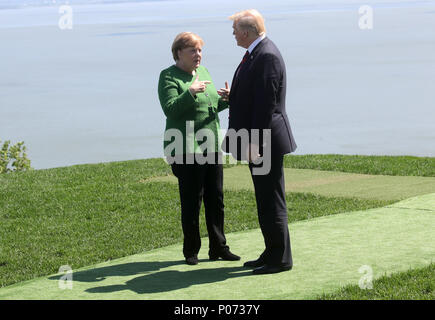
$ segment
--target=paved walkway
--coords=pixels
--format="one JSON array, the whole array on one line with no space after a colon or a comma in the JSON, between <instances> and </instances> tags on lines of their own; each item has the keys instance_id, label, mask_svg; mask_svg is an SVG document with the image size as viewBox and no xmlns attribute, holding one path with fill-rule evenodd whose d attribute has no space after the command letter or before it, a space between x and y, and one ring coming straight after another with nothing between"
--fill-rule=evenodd
<instances>
[{"instance_id":1,"label":"paved walkway","mask_svg":"<svg viewBox=\"0 0 435 320\"><path fill-rule=\"evenodd\" d=\"M397 200L435 192L435 177L399 176L374 175L303 169L299 169L285 168L285 182L286 192L306 192L318 194L331 197L354 197L366 199L393 200ZM253 183L247 166L236 166L224 170L224 188L237 190L242 189L253 190ZM167 176L150 179L146 181L163 181L177 183L175 176Z\"/></svg>"}]
</instances>

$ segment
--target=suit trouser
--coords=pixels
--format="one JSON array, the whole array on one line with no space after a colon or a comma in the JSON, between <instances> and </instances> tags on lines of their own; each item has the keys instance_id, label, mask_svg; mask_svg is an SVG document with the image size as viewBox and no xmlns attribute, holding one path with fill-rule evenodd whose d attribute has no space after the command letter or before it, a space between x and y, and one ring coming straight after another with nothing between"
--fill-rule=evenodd
<instances>
[{"instance_id":1,"label":"suit trouser","mask_svg":"<svg viewBox=\"0 0 435 320\"><path fill-rule=\"evenodd\" d=\"M199 228L199 217L202 200L204 200L205 216L209 240L209 254L219 253L223 250L228 248L224 232L224 213L223 190L223 164L197 164L199 163L187 164L185 162L182 164L171 164L173 173L178 179L181 207L181 218L184 237L183 248L183 253L186 258L198 254L201 246L201 240Z\"/></svg>"},{"instance_id":2,"label":"suit trouser","mask_svg":"<svg viewBox=\"0 0 435 320\"><path fill-rule=\"evenodd\" d=\"M254 185L259 223L264 239L265 245L265 249L260 257L266 264L274 266L288 265L293 266L291 250L287 211L285 196L285 189L283 167L283 155L273 155L271 161L271 167L270 172L266 175L252 175L252 168L257 166L251 163L249 166Z\"/></svg>"}]
</instances>

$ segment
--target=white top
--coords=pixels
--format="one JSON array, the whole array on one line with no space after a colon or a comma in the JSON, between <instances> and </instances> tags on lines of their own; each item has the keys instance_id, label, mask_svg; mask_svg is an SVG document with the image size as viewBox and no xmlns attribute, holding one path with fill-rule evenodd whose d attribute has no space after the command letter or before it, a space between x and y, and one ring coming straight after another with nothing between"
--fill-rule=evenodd
<instances>
[{"instance_id":1,"label":"white top","mask_svg":"<svg viewBox=\"0 0 435 320\"><path fill-rule=\"evenodd\" d=\"M249 54L251 54L254 49L266 36L266 34L263 34L263 35L259 37L249 46L247 50L249 51Z\"/></svg>"}]
</instances>

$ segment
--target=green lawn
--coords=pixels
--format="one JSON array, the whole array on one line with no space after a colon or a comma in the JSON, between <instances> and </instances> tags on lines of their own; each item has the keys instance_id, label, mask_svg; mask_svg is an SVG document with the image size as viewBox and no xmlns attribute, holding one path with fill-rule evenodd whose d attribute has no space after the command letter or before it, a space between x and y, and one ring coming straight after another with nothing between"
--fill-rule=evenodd
<instances>
[{"instance_id":1,"label":"green lawn","mask_svg":"<svg viewBox=\"0 0 435 320\"><path fill-rule=\"evenodd\" d=\"M401 176L378 175L307 169L284 168L285 182L285 189L287 193L308 193L322 195L328 197L340 197L351 198L356 197L361 199L382 200L393 200L404 199L424 194L431 193L435 190L435 177ZM249 190L253 191L254 187L248 166L237 166L225 169L224 188L231 190ZM170 182L176 184L178 183L176 177L171 176L149 178L146 182Z\"/></svg>"},{"instance_id":2,"label":"green lawn","mask_svg":"<svg viewBox=\"0 0 435 320\"><path fill-rule=\"evenodd\" d=\"M432 227L435 223L435 210L430 209L435 203L435 193L408 199L385 207L344 213L293 222L289 225L292 246L293 268L290 272L254 277L251 270L242 266L244 261L255 259L265 246L259 229L228 233L227 242L233 251L241 255L242 261L209 261L208 256L208 237L202 239L203 248L198 255L200 262L195 266L186 265L181 256L182 242L172 245L77 269L73 268L73 287L69 290L61 290L58 283L62 278L62 273L34 279L0 289L0 299L142 299L146 300L163 299L168 300L237 299L257 300L268 299L314 299L323 294L332 294L338 291L345 285L355 285L368 276L370 280L376 280L383 275L406 271L411 268L424 268L435 260L435 237ZM401 291L409 293L405 286ZM379 284L374 283L375 290ZM420 279L423 284L427 280Z\"/></svg>"},{"instance_id":3,"label":"green lawn","mask_svg":"<svg viewBox=\"0 0 435 320\"><path fill-rule=\"evenodd\" d=\"M347 172L380 175L407 176L435 177L435 157L397 156L376 156L354 155L332 155L290 155L285 157L284 166L288 168L311 169L333 171Z\"/></svg>"},{"instance_id":4,"label":"green lawn","mask_svg":"<svg viewBox=\"0 0 435 320\"><path fill-rule=\"evenodd\" d=\"M363 289L356 285L347 286L335 293L327 295L320 296L319 299L326 300L435 300L435 263L431 263L429 266L418 269L412 269L408 271L396 273L390 276L385 276L374 280L372 289Z\"/></svg>"},{"instance_id":5,"label":"green lawn","mask_svg":"<svg viewBox=\"0 0 435 320\"><path fill-rule=\"evenodd\" d=\"M181 242L182 238L179 213L178 187L172 183L148 182L151 177L170 175L170 167L160 159L141 160L77 166L0 175L0 238L2 243L0 253L0 287L37 277L56 273L61 265L68 264L75 269L101 262ZM378 157L323 155L286 157L285 166L291 168L303 168L360 173L391 175L435 177L435 159L410 157ZM344 212L380 207L395 202L395 199L384 200L362 199L351 197L323 196L311 193L289 192L287 196L289 218L291 222ZM226 233L258 228L254 195L250 190L227 190L225 192L226 220ZM206 236L206 229L202 220L201 229L202 236Z\"/></svg>"}]
</instances>

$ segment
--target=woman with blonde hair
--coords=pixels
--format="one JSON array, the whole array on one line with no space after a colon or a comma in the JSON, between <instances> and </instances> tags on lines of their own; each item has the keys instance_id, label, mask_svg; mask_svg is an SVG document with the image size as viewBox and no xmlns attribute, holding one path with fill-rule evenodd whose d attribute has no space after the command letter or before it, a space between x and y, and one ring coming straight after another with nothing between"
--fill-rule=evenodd
<instances>
[{"instance_id":1,"label":"woman with blonde hair","mask_svg":"<svg viewBox=\"0 0 435 320\"><path fill-rule=\"evenodd\" d=\"M198 263L198 254L201 244L199 228L199 216L202 200L204 201L206 222L209 240L209 259L214 260L221 258L225 260L240 260L239 256L232 254L227 246L224 230L223 175L222 154L220 150L221 140L219 136L220 126L218 113L228 107L228 84L218 92L214 86L208 70L201 65L203 40L196 34L189 32L184 32L177 35L172 45L172 53L175 64L163 70L160 75L158 87L158 94L162 109L166 117L166 133L178 130L183 139L181 148L169 149L174 142L165 139L164 144L165 156L171 165L172 171L178 179L181 208L181 218L184 237L183 252L187 264L193 265ZM208 133L206 143L198 141L196 133L199 131ZM192 130L193 136L188 136L188 131ZM205 163L197 159L208 159Z\"/></svg>"}]
</instances>

